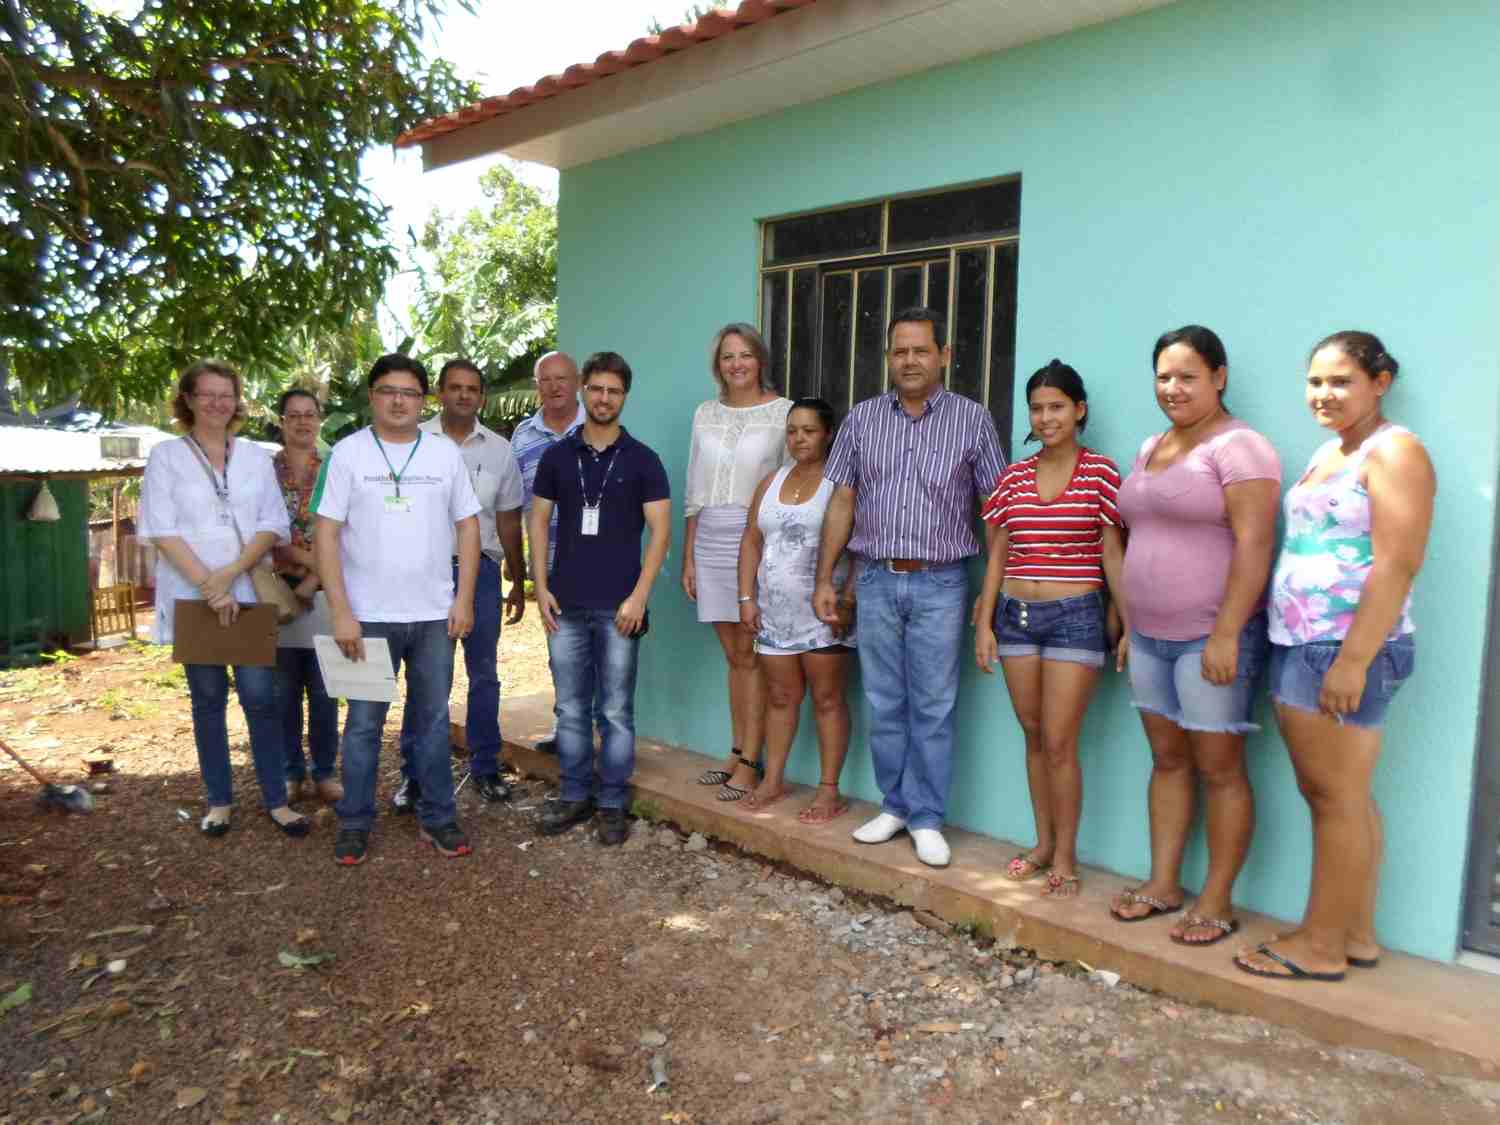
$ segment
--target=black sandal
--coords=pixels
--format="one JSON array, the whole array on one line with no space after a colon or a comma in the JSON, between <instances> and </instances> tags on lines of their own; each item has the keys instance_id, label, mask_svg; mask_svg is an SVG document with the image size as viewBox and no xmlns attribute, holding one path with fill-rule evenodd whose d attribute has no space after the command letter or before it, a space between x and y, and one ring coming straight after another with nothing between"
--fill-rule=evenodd
<instances>
[{"instance_id":1,"label":"black sandal","mask_svg":"<svg viewBox=\"0 0 1500 1125\"><path fill-rule=\"evenodd\" d=\"M705 786L720 786L728 782L733 775L733 771L720 768L711 768L703 772L697 779L697 784ZM733 748L730 755L738 761L745 761L738 748Z\"/></svg>"},{"instance_id":2,"label":"black sandal","mask_svg":"<svg viewBox=\"0 0 1500 1125\"><path fill-rule=\"evenodd\" d=\"M267 810L267 817L282 833L291 838L301 838L306 836L310 833L312 826L311 819L299 813L294 819L283 822L277 819Z\"/></svg>"},{"instance_id":3,"label":"black sandal","mask_svg":"<svg viewBox=\"0 0 1500 1125\"><path fill-rule=\"evenodd\" d=\"M199 825L200 831L203 835L213 838L223 837L228 833L232 825L232 806L228 806L230 812L221 820L214 820L207 814L200 819Z\"/></svg>"},{"instance_id":4,"label":"black sandal","mask_svg":"<svg viewBox=\"0 0 1500 1125\"><path fill-rule=\"evenodd\" d=\"M716 797L720 802L737 802L745 798L752 790L729 784L726 780ZM742 763L748 766L760 776L764 776L764 765L759 761L751 761L736 752Z\"/></svg>"}]
</instances>

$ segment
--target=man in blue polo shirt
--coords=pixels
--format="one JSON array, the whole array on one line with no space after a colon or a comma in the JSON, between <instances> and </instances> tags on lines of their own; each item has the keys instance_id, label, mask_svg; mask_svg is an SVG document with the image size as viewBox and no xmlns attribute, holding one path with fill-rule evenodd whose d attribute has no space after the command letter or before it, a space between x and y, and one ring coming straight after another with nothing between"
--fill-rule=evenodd
<instances>
[{"instance_id":1,"label":"man in blue polo shirt","mask_svg":"<svg viewBox=\"0 0 1500 1125\"><path fill-rule=\"evenodd\" d=\"M615 352L591 355L582 368L585 424L546 452L537 467L529 526L536 600L548 634L549 662L554 682L557 750L561 768L561 797L542 814L537 829L545 835L557 834L592 817L597 776L600 843L615 846L626 839L625 803L635 755L633 702L639 644L648 627L647 602L670 543L670 487L660 457L625 431L619 421L632 381L631 367ZM602 748L596 767L591 736L596 685L603 722ZM554 508L557 514L556 546L551 567L547 565ZM642 559L642 531L651 533Z\"/></svg>"}]
</instances>

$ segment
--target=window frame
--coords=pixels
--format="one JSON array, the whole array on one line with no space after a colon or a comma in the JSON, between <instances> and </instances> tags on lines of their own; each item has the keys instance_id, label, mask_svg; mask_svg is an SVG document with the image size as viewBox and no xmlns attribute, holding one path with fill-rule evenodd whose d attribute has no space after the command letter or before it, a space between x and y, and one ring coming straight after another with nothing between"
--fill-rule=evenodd
<instances>
[{"instance_id":1,"label":"window frame","mask_svg":"<svg viewBox=\"0 0 1500 1125\"><path fill-rule=\"evenodd\" d=\"M985 308L979 348L983 364L980 402L995 418L1011 418L1012 403L992 403L992 389L1014 395L1014 355L1010 371L1000 375L1009 386L997 388L993 364L997 266L1002 248L1020 245L1019 225L1012 232L937 242L924 246L889 250L890 204L894 201L947 194L1009 182L1022 183L1020 173L998 177L769 217L759 220L760 250L755 274L757 323L772 348L766 296L768 279L781 274L777 289L785 303L785 336L775 358L784 376L783 389L789 394L807 391L795 385L791 364L798 324L795 291L797 273L812 269L816 322L810 327L814 364L821 386L824 369L824 278L845 272L851 279L850 321L854 332L859 327L859 277L862 270L885 269L883 322L888 327L893 312L894 289L889 271L912 265L922 266L922 299L929 299L930 267L940 260L946 263L948 278L946 300L942 308L950 346L954 339L954 313L958 298L958 260L961 253L978 249L986 250ZM881 250L860 254L802 258L769 264L765 260L773 226L777 221L871 206L881 204ZM846 376L850 401L833 404L840 417L860 399L855 399L857 350L851 338ZM944 386L951 387L954 367L951 362L944 370ZM889 389L889 371L882 367L881 394ZM1002 432L1001 442L1008 451L1011 435Z\"/></svg>"}]
</instances>

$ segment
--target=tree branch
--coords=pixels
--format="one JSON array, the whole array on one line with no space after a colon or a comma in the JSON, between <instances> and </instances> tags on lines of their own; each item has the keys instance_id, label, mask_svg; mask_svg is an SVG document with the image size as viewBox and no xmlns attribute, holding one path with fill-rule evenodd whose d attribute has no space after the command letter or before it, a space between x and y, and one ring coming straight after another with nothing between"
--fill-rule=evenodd
<instances>
[{"instance_id":1,"label":"tree branch","mask_svg":"<svg viewBox=\"0 0 1500 1125\"><path fill-rule=\"evenodd\" d=\"M79 207L81 216L86 222L89 217L90 205L87 172L78 155L66 138L51 122L44 122L44 127L56 146L74 170L72 177L79 196Z\"/></svg>"}]
</instances>

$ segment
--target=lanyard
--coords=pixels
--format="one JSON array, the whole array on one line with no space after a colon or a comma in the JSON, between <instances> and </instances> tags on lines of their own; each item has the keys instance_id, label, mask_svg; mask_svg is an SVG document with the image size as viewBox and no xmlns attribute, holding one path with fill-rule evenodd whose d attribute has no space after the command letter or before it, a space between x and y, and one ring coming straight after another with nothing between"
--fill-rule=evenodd
<instances>
[{"instance_id":1,"label":"lanyard","mask_svg":"<svg viewBox=\"0 0 1500 1125\"><path fill-rule=\"evenodd\" d=\"M226 437L225 446L224 469L222 479L215 472L202 446L190 432L186 437L209 476L216 495L221 502L227 504L230 496L228 474L232 452L232 438Z\"/></svg>"},{"instance_id":2,"label":"lanyard","mask_svg":"<svg viewBox=\"0 0 1500 1125\"><path fill-rule=\"evenodd\" d=\"M586 487L584 480L584 463L581 450L577 456L580 485L584 509L598 509L611 475L614 464L618 457L619 449L617 445L611 455L610 462L606 468L599 492L593 503L588 502Z\"/></svg>"},{"instance_id":3,"label":"lanyard","mask_svg":"<svg viewBox=\"0 0 1500 1125\"><path fill-rule=\"evenodd\" d=\"M371 434L389 469L395 486L395 497L400 499L400 484L401 478L409 467L414 456L420 446L423 434L421 430L417 430L417 438L400 472L396 471L376 433L372 426Z\"/></svg>"}]
</instances>

